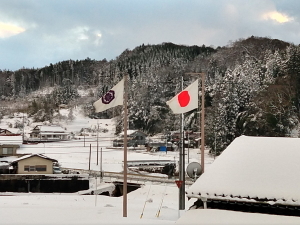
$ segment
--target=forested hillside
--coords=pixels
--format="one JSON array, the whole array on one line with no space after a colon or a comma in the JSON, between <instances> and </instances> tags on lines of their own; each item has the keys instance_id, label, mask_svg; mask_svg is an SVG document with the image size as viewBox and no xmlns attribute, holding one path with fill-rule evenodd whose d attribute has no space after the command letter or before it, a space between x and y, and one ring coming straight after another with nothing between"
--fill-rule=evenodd
<instances>
[{"instance_id":1,"label":"forested hillside","mask_svg":"<svg viewBox=\"0 0 300 225\"><path fill-rule=\"evenodd\" d=\"M205 92L206 118L206 145L221 151L236 137L241 135L268 136L291 136L292 131L298 131L300 99L300 47L276 39L256 37L245 38L231 43L227 46L215 48L204 46L185 46L168 43L157 45L142 45L132 50L126 50L114 60L95 61L88 58L84 60L69 60L52 64L43 68L31 69L23 68L17 71L0 71L0 93L2 106L13 105L8 103L23 101L22 107L2 107L0 113L5 114L12 110L22 110L28 113L38 121L51 120L54 112L62 104L67 104L71 107L82 105L87 116L98 118L104 118L115 117L119 118L119 126L122 122L122 108L118 107L99 113L95 113L92 103L100 97L120 80L125 73L129 73L129 94L128 106L130 129L140 129L150 134L163 133L179 129L179 116L172 114L165 102L181 91L181 79L184 78L184 88L197 78L186 74L192 72L206 72ZM185 114L185 130L199 130L199 116L198 109ZM45 95L30 97L33 92L46 89L50 92ZM89 90L87 95L81 96L82 90Z\"/></svg>"}]
</instances>

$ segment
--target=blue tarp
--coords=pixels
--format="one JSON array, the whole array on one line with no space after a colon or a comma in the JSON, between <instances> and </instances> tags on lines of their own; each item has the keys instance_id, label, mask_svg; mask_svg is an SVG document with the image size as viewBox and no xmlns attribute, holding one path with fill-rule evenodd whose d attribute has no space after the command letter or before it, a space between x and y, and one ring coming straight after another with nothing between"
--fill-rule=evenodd
<instances>
[{"instance_id":1,"label":"blue tarp","mask_svg":"<svg viewBox=\"0 0 300 225\"><path fill-rule=\"evenodd\" d=\"M165 146L160 146L160 151L167 151L167 147Z\"/></svg>"}]
</instances>

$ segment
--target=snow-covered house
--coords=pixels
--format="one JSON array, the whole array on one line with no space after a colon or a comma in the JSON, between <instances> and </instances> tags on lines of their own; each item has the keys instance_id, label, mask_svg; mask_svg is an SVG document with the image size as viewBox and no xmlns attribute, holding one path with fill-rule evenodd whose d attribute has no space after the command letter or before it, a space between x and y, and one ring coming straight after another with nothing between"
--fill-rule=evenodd
<instances>
[{"instance_id":1,"label":"snow-covered house","mask_svg":"<svg viewBox=\"0 0 300 225\"><path fill-rule=\"evenodd\" d=\"M44 142L59 141L67 140L68 138L69 133L65 131L62 127L54 125L49 126L43 125L37 125L32 131L30 134L30 137L28 141L40 142Z\"/></svg>"},{"instance_id":2,"label":"snow-covered house","mask_svg":"<svg viewBox=\"0 0 300 225\"><path fill-rule=\"evenodd\" d=\"M186 192L188 198L196 199L194 210L213 209L220 209L234 211L251 212L282 215L296 216L300 216L300 193L299 189L300 181L300 138L270 137L256 137L242 136L235 139L214 162Z\"/></svg>"},{"instance_id":3,"label":"snow-covered house","mask_svg":"<svg viewBox=\"0 0 300 225\"><path fill-rule=\"evenodd\" d=\"M11 164L17 174L53 174L53 163L57 162L57 160L53 159L41 154L32 154L30 155L25 155L12 161Z\"/></svg>"},{"instance_id":4,"label":"snow-covered house","mask_svg":"<svg viewBox=\"0 0 300 225\"><path fill-rule=\"evenodd\" d=\"M127 146L132 147L136 147L139 145L145 145L146 143L146 139L147 135L144 132L136 130L127 130ZM121 134L120 132L119 138L115 139L113 142L113 146L116 147L120 147L124 145L123 143L124 137L124 132L122 132Z\"/></svg>"},{"instance_id":5,"label":"snow-covered house","mask_svg":"<svg viewBox=\"0 0 300 225\"><path fill-rule=\"evenodd\" d=\"M17 150L23 142L23 137L20 135L0 135L0 157L12 156L16 155L16 152Z\"/></svg>"}]
</instances>

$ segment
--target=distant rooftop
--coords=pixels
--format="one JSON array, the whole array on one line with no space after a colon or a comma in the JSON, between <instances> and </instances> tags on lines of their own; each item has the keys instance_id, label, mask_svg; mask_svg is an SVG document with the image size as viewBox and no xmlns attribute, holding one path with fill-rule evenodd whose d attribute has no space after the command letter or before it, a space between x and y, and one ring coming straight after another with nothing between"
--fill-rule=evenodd
<instances>
[{"instance_id":1,"label":"distant rooftop","mask_svg":"<svg viewBox=\"0 0 300 225\"><path fill-rule=\"evenodd\" d=\"M12 136L8 135L7 137L6 135L2 136L0 134L0 145L7 144L17 145L21 145L23 141L23 137L21 135L15 136L16 135Z\"/></svg>"},{"instance_id":2,"label":"distant rooftop","mask_svg":"<svg viewBox=\"0 0 300 225\"><path fill-rule=\"evenodd\" d=\"M38 125L39 128L41 132L65 132L65 131L62 127L55 125L48 126L42 125Z\"/></svg>"},{"instance_id":3,"label":"distant rooftop","mask_svg":"<svg viewBox=\"0 0 300 225\"><path fill-rule=\"evenodd\" d=\"M14 160L11 162L16 162L29 158L37 156L38 157L53 161L53 162L57 162L57 160L53 159L41 154L27 154L29 155L25 155Z\"/></svg>"}]
</instances>

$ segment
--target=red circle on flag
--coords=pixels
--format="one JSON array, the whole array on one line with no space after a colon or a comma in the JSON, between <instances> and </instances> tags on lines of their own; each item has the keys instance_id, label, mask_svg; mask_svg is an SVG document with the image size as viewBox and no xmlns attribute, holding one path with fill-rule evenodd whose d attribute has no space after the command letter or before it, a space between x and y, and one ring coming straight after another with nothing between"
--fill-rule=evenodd
<instances>
[{"instance_id":1,"label":"red circle on flag","mask_svg":"<svg viewBox=\"0 0 300 225\"><path fill-rule=\"evenodd\" d=\"M178 98L179 105L182 107L186 107L189 103L190 101L190 96L188 91L181 91L183 92L179 93Z\"/></svg>"}]
</instances>

